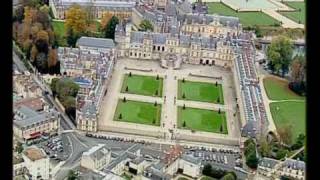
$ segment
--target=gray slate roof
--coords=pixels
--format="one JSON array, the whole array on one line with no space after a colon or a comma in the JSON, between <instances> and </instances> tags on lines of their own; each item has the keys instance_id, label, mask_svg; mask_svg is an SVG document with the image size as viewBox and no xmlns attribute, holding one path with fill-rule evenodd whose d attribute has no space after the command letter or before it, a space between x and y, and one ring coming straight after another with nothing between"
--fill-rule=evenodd
<instances>
[{"instance_id":1,"label":"gray slate roof","mask_svg":"<svg viewBox=\"0 0 320 180\"><path fill-rule=\"evenodd\" d=\"M201 164L201 160L199 158L195 158L191 156L184 154L181 156L181 160L182 159L188 162L199 165Z\"/></svg>"},{"instance_id":2,"label":"gray slate roof","mask_svg":"<svg viewBox=\"0 0 320 180\"><path fill-rule=\"evenodd\" d=\"M96 48L114 48L115 46L114 41L112 39L102 38L85 37L80 37L82 38L78 39L77 44L79 46L98 47Z\"/></svg>"},{"instance_id":3,"label":"gray slate roof","mask_svg":"<svg viewBox=\"0 0 320 180\"><path fill-rule=\"evenodd\" d=\"M259 163L259 166L270 168L273 168L276 164L280 162L280 161L275 159L264 157L264 159L263 157Z\"/></svg>"},{"instance_id":4,"label":"gray slate roof","mask_svg":"<svg viewBox=\"0 0 320 180\"><path fill-rule=\"evenodd\" d=\"M38 113L28 107L24 106L20 106L17 110L18 111L22 114L26 115L24 119L17 118L19 119L15 119L13 123L17 126L20 127L25 127L42 122L49 120L53 117L58 118L58 112L54 111L50 112L44 112Z\"/></svg>"}]
</instances>

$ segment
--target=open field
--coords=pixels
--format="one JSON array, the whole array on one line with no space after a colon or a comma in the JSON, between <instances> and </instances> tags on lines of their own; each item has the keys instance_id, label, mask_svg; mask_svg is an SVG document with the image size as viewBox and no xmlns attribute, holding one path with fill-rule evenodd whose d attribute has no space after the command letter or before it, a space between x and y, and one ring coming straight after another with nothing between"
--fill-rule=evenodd
<instances>
[{"instance_id":1,"label":"open field","mask_svg":"<svg viewBox=\"0 0 320 180\"><path fill-rule=\"evenodd\" d=\"M268 26L273 26L277 23L279 23L277 20L266 14L262 12L237 12L224 4L219 2L213 2L211 3L207 3L208 5L208 14L217 14L227 16L232 16L239 17L240 21L241 22L243 26L251 26L255 25Z\"/></svg>"},{"instance_id":2,"label":"open field","mask_svg":"<svg viewBox=\"0 0 320 180\"><path fill-rule=\"evenodd\" d=\"M161 112L161 105L159 104L155 107L154 104L144 102L132 101L128 100L124 103L123 100L119 100L118 103L115 114L114 119L114 120L140 124L153 125L159 126L160 124Z\"/></svg>"},{"instance_id":3,"label":"open field","mask_svg":"<svg viewBox=\"0 0 320 180\"><path fill-rule=\"evenodd\" d=\"M220 115L217 111L209 110L192 108L186 107L184 110L183 107L178 107L178 128L185 129L189 129L197 131L202 131L209 132L226 134L228 133L226 120L225 113L226 112L221 112ZM185 128L184 126L185 123Z\"/></svg>"},{"instance_id":4,"label":"open field","mask_svg":"<svg viewBox=\"0 0 320 180\"><path fill-rule=\"evenodd\" d=\"M188 81L182 82L184 81L180 80L178 82L178 99L190 100L195 101L209 102L221 104L224 104L224 101L222 88L221 84L217 84L217 87L215 84L211 83L198 82ZM184 94L184 99L183 97Z\"/></svg>"},{"instance_id":5,"label":"open field","mask_svg":"<svg viewBox=\"0 0 320 180\"><path fill-rule=\"evenodd\" d=\"M280 10L280 14L281 14L298 23L300 22L301 24L305 24L305 13L306 15L305 6L305 2L285 2L283 3L290 7L295 9L297 11L291 12L281 12Z\"/></svg>"},{"instance_id":6,"label":"open field","mask_svg":"<svg viewBox=\"0 0 320 180\"><path fill-rule=\"evenodd\" d=\"M160 97L162 96L163 78L159 78L157 81L156 77L152 76L132 75L131 74L131 78L127 73L124 78L121 90L122 93L127 93L143 95L150 96L156 96ZM126 89L128 86L128 91L126 91Z\"/></svg>"},{"instance_id":7,"label":"open field","mask_svg":"<svg viewBox=\"0 0 320 180\"><path fill-rule=\"evenodd\" d=\"M306 98L298 95L289 89L288 85L288 81L273 77L267 77L263 79L264 86L269 99L274 100L302 100Z\"/></svg>"},{"instance_id":8,"label":"open field","mask_svg":"<svg viewBox=\"0 0 320 180\"><path fill-rule=\"evenodd\" d=\"M304 101L300 102L274 102L270 104L270 108L272 115L274 121L277 128L288 125L290 126L292 130L293 138L294 139L301 133L305 134L306 118L306 106Z\"/></svg>"}]
</instances>

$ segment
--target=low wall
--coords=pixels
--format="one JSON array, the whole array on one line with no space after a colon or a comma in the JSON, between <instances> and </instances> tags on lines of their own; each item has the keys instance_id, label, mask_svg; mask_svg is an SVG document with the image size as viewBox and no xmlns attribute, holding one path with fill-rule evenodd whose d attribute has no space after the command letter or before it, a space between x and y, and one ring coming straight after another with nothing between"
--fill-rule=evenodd
<instances>
[{"instance_id":1,"label":"low wall","mask_svg":"<svg viewBox=\"0 0 320 180\"><path fill-rule=\"evenodd\" d=\"M189 73L190 76L200 77L209 78L220 80L222 80L222 76L217 77L215 76L210 76L195 74Z\"/></svg>"},{"instance_id":2,"label":"low wall","mask_svg":"<svg viewBox=\"0 0 320 180\"><path fill-rule=\"evenodd\" d=\"M137 129L121 127L117 126L99 126L98 129L98 131L104 131L118 133L131 134L133 135L146 136L158 138L164 138L164 133L162 132L153 131Z\"/></svg>"},{"instance_id":3,"label":"low wall","mask_svg":"<svg viewBox=\"0 0 320 180\"><path fill-rule=\"evenodd\" d=\"M146 72L152 72L152 69L142 69L138 68L140 69L136 68L132 68L126 67L123 69L128 70L132 70Z\"/></svg>"},{"instance_id":4,"label":"low wall","mask_svg":"<svg viewBox=\"0 0 320 180\"><path fill-rule=\"evenodd\" d=\"M224 138L212 137L205 136L201 136L193 134L187 135L189 134L181 134L175 139L180 140L196 142L201 142L215 144L219 144L233 146L239 146L239 140L234 138L227 138L229 137Z\"/></svg>"}]
</instances>

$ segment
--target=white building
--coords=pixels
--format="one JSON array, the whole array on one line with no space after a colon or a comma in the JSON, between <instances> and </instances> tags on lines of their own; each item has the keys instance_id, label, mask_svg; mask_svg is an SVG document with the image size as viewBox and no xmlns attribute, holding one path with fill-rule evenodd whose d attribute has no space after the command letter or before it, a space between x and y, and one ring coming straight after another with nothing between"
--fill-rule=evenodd
<instances>
[{"instance_id":1,"label":"white building","mask_svg":"<svg viewBox=\"0 0 320 180\"><path fill-rule=\"evenodd\" d=\"M99 145L93 147L89 150L83 153L80 164L83 167L94 170L99 170L109 163L111 158L111 152L105 147L107 146L103 144L99 144Z\"/></svg>"},{"instance_id":2,"label":"white building","mask_svg":"<svg viewBox=\"0 0 320 180\"><path fill-rule=\"evenodd\" d=\"M29 172L30 177L33 179L50 179L50 169L49 158L43 150L35 146L33 146L28 148L22 153L22 157L24 160L24 164L27 169Z\"/></svg>"}]
</instances>

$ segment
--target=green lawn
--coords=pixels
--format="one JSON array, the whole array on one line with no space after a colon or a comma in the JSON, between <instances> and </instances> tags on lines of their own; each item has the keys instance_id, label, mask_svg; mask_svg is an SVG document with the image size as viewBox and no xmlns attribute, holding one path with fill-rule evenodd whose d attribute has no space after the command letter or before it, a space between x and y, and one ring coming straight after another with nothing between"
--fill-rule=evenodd
<instances>
[{"instance_id":1,"label":"green lawn","mask_svg":"<svg viewBox=\"0 0 320 180\"><path fill-rule=\"evenodd\" d=\"M65 31L64 22L56 21L52 21L52 24L54 31L55 32L61 36L61 37L65 36Z\"/></svg>"},{"instance_id":2,"label":"green lawn","mask_svg":"<svg viewBox=\"0 0 320 180\"><path fill-rule=\"evenodd\" d=\"M178 80L178 99L182 99L196 101L211 102L213 103L224 104L223 93L221 84L216 85L212 83L197 82L189 81L182 82L182 80ZM183 99L183 94L185 95L184 97Z\"/></svg>"},{"instance_id":3,"label":"green lawn","mask_svg":"<svg viewBox=\"0 0 320 180\"><path fill-rule=\"evenodd\" d=\"M296 9L296 11L292 12L280 12L281 14L298 23L299 23L299 20L301 24L305 24L305 13L306 15L305 6L305 2L285 2L286 5L292 8ZM299 10L300 8L300 12Z\"/></svg>"},{"instance_id":4,"label":"green lawn","mask_svg":"<svg viewBox=\"0 0 320 180\"><path fill-rule=\"evenodd\" d=\"M237 12L224 4L219 2L213 2L211 3L207 3L208 5L208 14L217 14L221 15L230 16L239 17L240 21L243 26L251 26L255 25L268 26L272 26L279 22L275 19L268 15L262 12Z\"/></svg>"},{"instance_id":5,"label":"green lawn","mask_svg":"<svg viewBox=\"0 0 320 180\"><path fill-rule=\"evenodd\" d=\"M300 102L274 102L270 104L270 108L272 115L274 121L277 128L282 127L280 126L290 125L292 129L293 136L293 140L294 139L301 133L305 134L306 116L306 105L304 101Z\"/></svg>"},{"instance_id":6,"label":"green lawn","mask_svg":"<svg viewBox=\"0 0 320 180\"><path fill-rule=\"evenodd\" d=\"M218 179L207 176L203 176L203 178L202 176L200 180L216 180Z\"/></svg>"},{"instance_id":7,"label":"green lawn","mask_svg":"<svg viewBox=\"0 0 320 180\"><path fill-rule=\"evenodd\" d=\"M226 134L228 133L227 128L225 113L226 112L221 112L220 115L217 111L193 108L186 107L184 110L183 107L178 107L178 128L185 129L189 129L199 131L203 131L217 133L221 133ZM184 121L185 123L185 127L183 127ZM220 131L221 127L222 125L222 132Z\"/></svg>"},{"instance_id":8,"label":"green lawn","mask_svg":"<svg viewBox=\"0 0 320 180\"><path fill-rule=\"evenodd\" d=\"M143 124L160 126L161 110L161 105L157 103L157 106L154 106L154 104L150 103L134 101L130 101L128 100L124 103L122 99L118 101L118 103L114 118L114 120L118 121L122 121L126 122ZM119 119L120 117L120 113L121 115L121 119Z\"/></svg>"},{"instance_id":9,"label":"green lawn","mask_svg":"<svg viewBox=\"0 0 320 180\"><path fill-rule=\"evenodd\" d=\"M157 96L161 97L162 96L163 78L159 78L157 81L156 77L152 76L132 75L131 77L127 74L126 74L123 81L121 92L124 93L138 94L142 95L153 96ZM126 87L128 87L128 91L126 91Z\"/></svg>"},{"instance_id":10,"label":"green lawn","mask_svg":"<svg viewBox=\"0 0 320 180\"><path fill-rule=\"evenodd\" d=\"M288 88L288 81L286 80L282 80L278 78L272 77L267 77L263 79L264 86L269 99L274 100L289 100L294 99L301 100L306 98L298 95L292 91Z\"/></svg>"}]
</instances>

